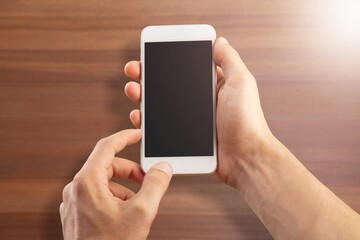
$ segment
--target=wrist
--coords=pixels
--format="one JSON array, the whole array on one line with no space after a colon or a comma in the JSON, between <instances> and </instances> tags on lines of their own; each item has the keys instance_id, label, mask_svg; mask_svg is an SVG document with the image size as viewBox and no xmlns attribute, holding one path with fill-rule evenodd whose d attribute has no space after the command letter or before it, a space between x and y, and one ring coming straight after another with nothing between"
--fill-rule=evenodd
<instances>
[{"instance_id":1,"label":"wrist","mask_svg":"<svg viewBox=\"0 0 360 240\"><path fill-rule=\"evenodd\" d=\"M271 134L259 138L252 146L252 147L235 156L236 167L233 170L235 178L235 182L234 187L246 201L251 196L249 190L256 188L265 188L263 189L256 189L261 191L266 189L266 185L271 181L271 175L276 174L280 174L280 164L281 159L289 159L288 155L292 155L288 149L278 141L278 139Z\"/></svg>"}]
</instances>

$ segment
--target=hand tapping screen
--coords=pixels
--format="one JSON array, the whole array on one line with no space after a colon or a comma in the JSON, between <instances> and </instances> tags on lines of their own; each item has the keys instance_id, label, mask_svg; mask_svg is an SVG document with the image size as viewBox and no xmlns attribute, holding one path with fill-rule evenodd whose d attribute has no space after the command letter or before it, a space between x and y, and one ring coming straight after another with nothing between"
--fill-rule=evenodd
<instances>
[{"instance_id":1,"label":"hand tapping screen","mask_svg":"<svg viewBox=\"0 0 360 240\"><path fill-rule=\"evenodd\" d=\"M145 100L144 104L145 118L145 157L161 157L214 156L213 107L212 58L212 41L180 41L178 42L145 42Z\"/></svg>"}]
</instances>

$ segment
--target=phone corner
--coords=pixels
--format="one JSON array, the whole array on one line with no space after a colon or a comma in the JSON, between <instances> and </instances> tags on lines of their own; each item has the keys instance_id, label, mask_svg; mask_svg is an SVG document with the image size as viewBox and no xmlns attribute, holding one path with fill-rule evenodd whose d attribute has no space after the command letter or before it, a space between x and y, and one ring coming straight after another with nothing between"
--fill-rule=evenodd
<instances>
[{"instance_id":1,"label":"phone corner","mask_svg":"<svg viewBox=\"0 0 360 240\"><path fill-rule=\"evenodd\" d=\"M145 166L144 161L140 160L140 165L141 171L145 174L148 172L149 168L148 166Z\"/></svg>"},{"instance_id":2,"label":"phone corner","mask_svg":"<svg viewBox=\"0 0 360 240\"><path fill-rule=\"evenodd\" d=\"M199 173L203 174L214 174L217 170L218 166L218 162L216 156L213 157L215 158L213 158L206 164L206 168L204 168L202 172Z\"/></svg>"},{"instance_id":3,"label":"phone corner","mask_svg":"<svg viewBox=\"0 0 360 240\"><path fill-rule=\"evenodd\" d=\"M207 27L209 32L210 32L211 36L215 41L216 37L216 31L214 27L212 25L208 24L205 24L203 25Z\"/></svg>"},{"instance_id":4,"label":"phone corner","mask_svg":"<svg viewBox=\"0 0 360 240\"><path fill-rule=\"evenodd\" d=\"M215 160L210 168L209 174L212 174L216 172L218 167L218 162L216 157L215 156Z\"/></svg>"},{"instance_id":5,"label":"phone corner","mask_svg":"<svg viewBox=\"0 0 360 240\"><path fill-rule=\"evenodd\" d=\"M148 33L153 27L154 26L147 26L143 28L140 35L142 41L144 38Z\"/></svg>"}]
</instances>

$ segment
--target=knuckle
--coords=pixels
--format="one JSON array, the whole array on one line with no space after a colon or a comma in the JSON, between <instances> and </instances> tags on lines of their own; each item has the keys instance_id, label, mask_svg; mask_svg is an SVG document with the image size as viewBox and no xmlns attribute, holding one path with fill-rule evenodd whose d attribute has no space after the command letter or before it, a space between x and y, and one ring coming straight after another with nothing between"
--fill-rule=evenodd
<instances>
[{"instance_id":1,"label":"knuckle","mask_svg":"<svg viewBox=\"0 0 360 240\"><path fill-rule=\"evenodd\" d=\"M109 145L110 145L110 141L108 137L106 137L101 139L96 143L96 147L101 148L103 148Z\"/></svg>"},{"instance_id":2,"label":"knuckle","mask_svg":"<svg viewBox=\"0 0 360 240\"><path fill-rule=\"evenodd\" d=\"M136 215L141 216L146 216L148 213L147 209L144 203L140 202L141 201L136 201L133 206L133 211L134 211Z\"/></svg>"},{"instance_id":3,"label":"knuckle","mask_svg":"<svg viewBox=\"0 0 360 240\"><path fill-rule=\"evenodd\" d=\"M163 178L162 174L166 175L164 174L166 173L164 173L160 170L154 170L153 174L148 175L148 179L147 180L153 184L158 186L162 186L164 181Z\"/></svg>"},{"instance_id":4,"label":"knuckle","mask_svg":"<svg viewBox=\"0 0 360 240\"><path fill-rule=\"evenodd\" d=\"M236 88L241 87L254 85L252 84L256 83L256 81L255 77L250 73L242 73L244 74L236 75L229 77L230 82L234 84L232 85Z\"/></svg>"},{"instance_id":5,"label":"knuckle","mask_svg":"<svg viewBox=\"0 0 360 240\"><path fill-rule=\"evenodd\" d=\"M77 196L80 196L87 192L88 186L87 180L85 176L79 174L75 176L71 184L72 184L73 193Z\"/></svg>"},{"instance_id":6,"label":"knuckle","mask_svg":"<svg viewBox=\"0 0 360 240\"><path fill-rule=\"evenodd\" d=\"M139 217L145 222L149 222L153 221L154 217L156 214L155 210L154 210L146 205L145 203L140 201L136 201L133 206L133 216L136 216L138 220L139 218Z\"/></svg>"},{"instance_id":7,"label":"knuckle","mask_svg":"<svg viewBox=\"0 0 360 240\"><path fill-rule=\"evenodd\" d=\"M62 202L59 206L59 212L61 216L63 212L64 203Z\"/></svg>"},{"instance_id":8,"label":"knuckle","mask_svg":"<svg viewBox=\"0 0 360 240\"><path fill-rule=\"evenodd\" d=\"M71 184L72 183L68 183L64 188L62 192L62 197L64 201L68 199L69 195L69 191Z\"/></svg>"}]
</instances>

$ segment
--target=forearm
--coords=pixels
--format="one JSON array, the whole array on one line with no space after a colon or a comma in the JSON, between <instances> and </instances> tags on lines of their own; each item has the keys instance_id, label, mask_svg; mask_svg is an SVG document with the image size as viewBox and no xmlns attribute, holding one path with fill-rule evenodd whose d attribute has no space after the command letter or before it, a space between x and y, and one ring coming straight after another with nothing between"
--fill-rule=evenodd
<instances>
[{"instance_id":1,"label":"forearm","mask_svg":"<svg viewBox=\"0 0 360 240\"><path fill-rule=\"evenodd\" d=\"M240 155L238 161L238 166L237 171L238 175L236 187L241 195L265 225L272 235L277 239L360 239L360 218L358 214L349 207L313 176L279 141L274 138L264 143L261 147L261 151L251 151L248 156Z\"/></svg>"}]
</instances>

